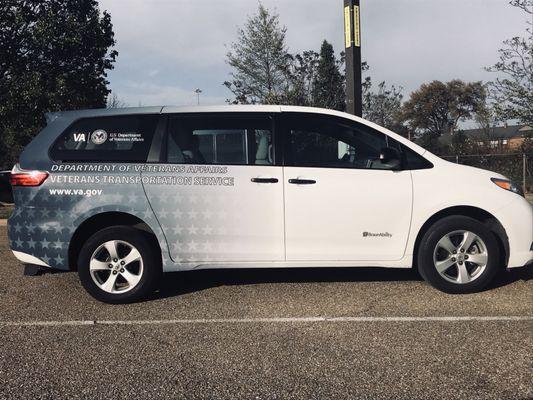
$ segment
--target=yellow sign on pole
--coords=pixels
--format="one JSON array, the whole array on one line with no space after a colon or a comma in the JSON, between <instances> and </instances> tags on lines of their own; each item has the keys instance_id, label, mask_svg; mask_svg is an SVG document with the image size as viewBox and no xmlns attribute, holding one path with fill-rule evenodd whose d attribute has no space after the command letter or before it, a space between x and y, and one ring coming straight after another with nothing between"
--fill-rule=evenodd
<instances>
[{"instance_id":1,"label":"yellow sign on pole","mask_svg":"<svg viewBox=\"0 0 533 400\"><path fill-rule=\"evenodd\" d=\"M360 11L359 6L354 6L354 44L357 48L361 46L360 39Z\"/></svg>"},{"instance_id":2,"label":"yellow sign on pole","mask_svg":"<svg viewBox=\"0 0 533 400\"><path fill-rule=\"evenodd\" d=\"M351 47L352 39L351 40L352 34L351 35L350 7L346 6L344 10L345 24L345 47L347 48Z\"/></svg>"}]
</instances>

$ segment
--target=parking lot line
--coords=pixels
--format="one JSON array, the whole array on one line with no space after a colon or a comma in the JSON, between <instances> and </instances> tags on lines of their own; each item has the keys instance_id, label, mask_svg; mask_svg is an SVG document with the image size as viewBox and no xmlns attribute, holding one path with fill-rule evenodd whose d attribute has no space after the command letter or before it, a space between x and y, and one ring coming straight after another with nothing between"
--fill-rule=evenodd
<instances>
[{"instance_id":1,"label":"parking lot line","mask_svg":"<svg viewBox=\"0 0 533 400\"><path fill-rule=\"evenodd\" d=\"M6 321L0 322L0 328L11 327L40 327L81 326L110 325L169 325L192 324L236 324L259 323L353 323L379 322L390 323L415 322L443 322L447 323L464 322L498 322L521 321L533 321L533 316L434 316L416 317L387 316L383 317L297 317L245 318L209 319L177 319L155 320L82 320L60 321Z\"/></svg>"}]
</instances>

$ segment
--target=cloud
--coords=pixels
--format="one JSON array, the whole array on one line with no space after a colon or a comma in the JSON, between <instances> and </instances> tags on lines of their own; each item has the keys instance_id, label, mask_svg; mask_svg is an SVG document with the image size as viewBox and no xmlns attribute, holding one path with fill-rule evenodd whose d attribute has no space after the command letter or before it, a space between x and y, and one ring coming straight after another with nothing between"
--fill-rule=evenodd
<instances>
[{"instance_id":1,"label":"cloud","mask_svg":"<svg viewBox=\"0 0 533 400\"><path fill-rule=\"evenodd\" d=\"M116 93L120 99L125 102L129 106L145 106L168 105L174 105L181 106L197 104L197 95L191 87L191 89L178 86L129 81L121 85L121 91ZM202 93L200 96L200 101L202 105L220 105L225 103L225 97L207 95Z\"/></svg>"},{"instance_id":2,"label":"cloud","mask_svg":"<svg viewBox=\"0 0 533 400\"><path fill-rule=\"evenodd\" d=\"M235 39L237 30L256 9L258 2L250 0L100 0L100 7L110 12L116 36L119 55L115 68L109 75L112 90L120 97L134 104L194 103L194 89L198 87L204 91L203 98L213 104L222 102L231 95L221 83L228 78L229 68L225 62L227 48ZM406 95L425 82L435 79L491 80L495 76L482 69L496 62L501 42L507 38L523 34L525 30L525 17L502 0L451 0L444 2L433 0L362 0L362 56L371 66L370 73L374 80L402 86ZM343 42L342 2L338 0L261 0L267 8L276 9L287 28L287 42L292 52L319 48L322 40L326 39L334 44L338 52L342 50Z\"/></svg>"}]
</instances>

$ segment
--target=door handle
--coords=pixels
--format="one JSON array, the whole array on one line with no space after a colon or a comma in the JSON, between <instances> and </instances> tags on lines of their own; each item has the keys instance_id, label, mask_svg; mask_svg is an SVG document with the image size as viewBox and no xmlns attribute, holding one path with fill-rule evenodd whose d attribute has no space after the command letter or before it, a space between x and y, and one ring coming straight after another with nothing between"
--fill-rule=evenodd
<instances>
[{"instance_id":1,"label":"door handle","mask_svg":"<svg viewBox=\"0 0 533 400\"><path fill-rule=\"evenodd\" d=\"M278 179L276 178L252 178L251 181L255 183L277 183L278 181Z\"/></svg>"},{"instance_id":2,"label":"door handle","mask_svg":"<svg viewBox=\"0 0 533 400\"><path fill-rule=\"evenodd\" d=\"M289 179L289 181L287 181L291 184L304 185L316 184L316 180L306 179Z\"/></svg>"}]
</instances>

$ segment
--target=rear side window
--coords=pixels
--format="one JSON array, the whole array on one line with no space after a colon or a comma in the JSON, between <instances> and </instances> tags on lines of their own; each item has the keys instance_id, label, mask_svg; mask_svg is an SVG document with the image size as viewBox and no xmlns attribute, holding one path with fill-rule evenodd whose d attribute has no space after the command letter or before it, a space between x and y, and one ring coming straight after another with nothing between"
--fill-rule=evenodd
<instances>
[{"instance_id":1,"label":"rear side window","mask_svg":"<svg viewBox=\"0 0 533 400\"><path fill-rule=\"evenodd\" d=\"M273 140L272 119L268 116L172 116L169 121L168 127L167 158L167 163L188 164L215 164L238 165L273 165Z\"/></svg>"},{"instance_id":2,"label":"rear side window","mask_svg":"<svg viewBox=\"0 0 533 400\"><path fill-rule=\"evenodd\" d=\"M151 145L158 119L158 115L135 115L131 116L121 116L90 118L80 119L70 126L59 138L54 144L50 152L52 159L58 161L68 161L72 162L81 161L110 162L145 162Z\"/></svg>"}]
</instances>

